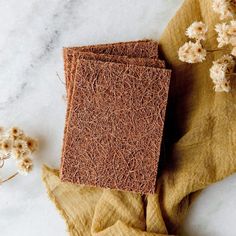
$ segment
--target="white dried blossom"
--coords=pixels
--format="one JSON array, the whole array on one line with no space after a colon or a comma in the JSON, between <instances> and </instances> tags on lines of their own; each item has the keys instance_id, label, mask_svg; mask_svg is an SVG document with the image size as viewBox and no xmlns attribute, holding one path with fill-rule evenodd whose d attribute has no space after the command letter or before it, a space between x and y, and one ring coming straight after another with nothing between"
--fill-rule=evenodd
<instances>
[{"instance_id":1,"label":"white dried blossom","mask_svg":"<svg viewBox=\"0 0 236 236\"><path fill-rule=\"evenodd\" d=\"M230 28L230 26L226 23L220 23L222 24L218 24L215 26L215 30L218 34L217 40L218 42L218 47L220 48L231 43L230 42L231 37L228 32Z\"/></svg>"},{"instance_id":2,"label":"white dried blossom","mask_svg":"<svg viewBox=\"0 0 236 236\"><path fill-rule=\"evenodd\" d=\"M230 77L233 72L235 64L235 61L234 61L232 56L228 55L224 55L224 56L217 60L213 62L213 65L210 69L210 76L214 84L214 88L216 92L229 92L231 88L230 87Z\"/></svg>"},{"instance_id":3,"label":"white dried blossom","mask_svg":"<svg viewBox=\"0 0 236 236\"><path fill-rule=\"evenodd\" d=\"M200 21L201 22L194 22L187 28L186 32L186 36L187 36L192 39L201 40L206 40L206 34L208 30L206 24Z\"/></svg>"},{"instance_id":4,"label":"white dried blossom","mask_svg":"<svg viewBox=\"0 0 236 236\"><path fill-rule=\"evenodd\" d=\"M234 47L236 47L236 21L234 20L235 21L231 21L230 24L229 28L228 33L230 36L230 44ZM235 52L234 54L230 53L235 56Z\"/></svg>"},{"instance_id":5,"label":"white dried blossom","mask_svg":"<svg viewBox=\"0 0 236 236\"><path fill-rule=\"evenodd\" d=\"M212 0L212 7L214 11L220 15L220 19L223 20L228 18L232 18L234 15L235 8L234 3L232 0Z\"/></svg>"},{"instance_id":6,"label":"white dried blossom","mask_svg":"<svg viewBox=\"0 0 236 236\"><path fill-rule=\"evenodd\" d=\"M33 163L31 159L27 157L24 158L18 162L18 172L22 175L28 175L28 173L32 171L33 165Z\"/></svg>"},{"instance_id":7,"label":"white dried blossom","mask_svg":"<svg viewBox=\"0 0 236 236\"><path fill-rule=\"evenodd\" d=\"M215 92L230 92L231 88L230 85L230 81L229 79L225 79L217 83L215 83L214 88Z\"/></svg>"},{"instance_id":8,"label":"white dried blossom","mask_svg":"<svg viewBox=\"0 0 236 236\"><path fill-rule=\"evenodd\" d=\"M230 55L223 55L223 56L214 62L217 64L227 64L227 66L229 70L230 71L232 72L234 68L235 64L235 62L232 56Z\"/></svg>"},{"instance_id":9,"label":"white dried blossom","mask_svg":"<svg viewBox=\"0 0 236 236\"><path fill-rule=\"evenodd\" d=\"M192 42L186 42L184 45L179 48L178 52L178 56L181 61L186 62L189 60L190 55L189 55L191 51L191 48Z\"/></svg>"},{"instance_id":10,"label":"white dried blossom","mask_svg":"<svg viewBox=\"0 0 236 236\"><path fill-rule=\"evenodd\" d=\"M190 41L191 42L186 42L183 46L179 48L178 55L180 60L184 62L191 63L195 63L202 62L205 60L206 56L206 51L199 42L194 43Z\"/></svg>"},{"instance_id":11,"label":"white dried blossom","mask_svg":"<svg viewBox=\"0 0 236 236\"><path fill-rule=\"evenodd\" d=\"M12 175L2 181L0 180L0 184L6 182L11 179L16 177L19 174L26 175L31 171L33 167L33 163L31 159L30 158L31 154L37 150L38 148L38 141L30 137L25 135L23 131L17 127L13 127L10 129L5 131L4 127L0 127L0 168L4 167L6 161L11 158L16 158L17 162L18 171Z\"/></svg>"},{"instance_id":12,"label":"white dried blossom","mask_svg":"<svg viewBox=\"0 0 236 236\"><path fill-rule=\"evenodd\" d=\"M26 151L21 151L17 149L13 149L13 150L12 154L14 159L19 160L25 157L27 157L31 154L30 153L27 149Z\"/></svg>"},{"instance_id":13,"label":"white dried blossom","mask_svg":"<svg viewBox=\"0 0 236 236\"><path fill-rule=\"evenodd\" d=\"M35 152L38 148L38 142L37 140L30 137L25 137L24 140L26 143L28 148L31 153Z\"/></svg>"},{"instance_id":14,"label":"white dried blossom","mask_svg":"<svg viewBox=\"0 0 236 236\"><path fill-rule=\"evenodd\" d=\"M219 81L224 80L226 77L226 72L227 64L219 64L215 62L213 62L213 65L210 69L210 76L213 82L216 83Z\"/></svg>"},{"instance_id":15,"label":"white dried blossom","mask_svg":"<svg viewBox=\"0 0 236 236\"><path fill-rule=\"evenodd\" d=\"M23 140L16 140L14 143L14 147L13 147L15 151L17 151L21 153L27 152L28 151L28 147L26 142Z\"/></svg>"},{"instance_id":16,"label":"white dried blossom","mask_svg":"<svg viewBox=\"0 0 236 236\"><path fill-rule=\"evenodd\" d=\"M0 146L1 144L1 149L4 153L8 153L11 152L13 144L11 139L7 138L6 139L2 139L1 142Z\"/></svg>"},{"instance_id":17,"label":"white dried blossom","mask_svg":"<svg viewBox=\"0 0 236 236\"><path fill-rule=\"evenodd\" d=\"M24 134L22 130L17 127L12 127L9 131L10 136L15 139L18 138Z\"/></svg>"},{"instance_id":18,"label":"white dried blossom","mask_svg":"<svg viewBox=\"0 0 236 236\"><path fill-rule=\"evenodd\" d=\"M196 42L192 49L195 56L194 61L194 63L201 62L203 62L206 58L207 52L200 43L197 42L197 44Z\"/></svg>"}]
</instances>

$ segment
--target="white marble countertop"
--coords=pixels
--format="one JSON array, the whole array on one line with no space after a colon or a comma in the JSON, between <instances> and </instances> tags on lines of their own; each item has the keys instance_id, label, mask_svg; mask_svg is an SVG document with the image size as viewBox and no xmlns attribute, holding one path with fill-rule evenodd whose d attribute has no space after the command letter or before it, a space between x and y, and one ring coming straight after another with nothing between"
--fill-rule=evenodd
<instances>
[{"instance_id":1,"label":"white marble countertop","mask_svg":"<svg viewBox=\"0 0 236 236\"><path fill-rule=\"evenodd\" d=\"M41 0L0 0L0 125L5 126L17 125L22 128L33 137L39 138L41 147L38 155L33 173L28 177L20 177L0 187L0 236L48 236L53 235L62 236L67 235L65 224L52 203L48 198L41 180L41 168L42 162L54 167L59 167L64 124L66 103L63 98L66 89L57 77L63 78L62 46L65 46L135 40L146 38L158 39L170 19L181 4L183 0L86 0L53 0L49 1ZM192 207L184 225L185 235L194 236L236 236L236 230L235 221L236 217L236 175L210 187L202 193ZM7 171L11 172L11 166L7 166Z\"/></svg>"}]
</instances>

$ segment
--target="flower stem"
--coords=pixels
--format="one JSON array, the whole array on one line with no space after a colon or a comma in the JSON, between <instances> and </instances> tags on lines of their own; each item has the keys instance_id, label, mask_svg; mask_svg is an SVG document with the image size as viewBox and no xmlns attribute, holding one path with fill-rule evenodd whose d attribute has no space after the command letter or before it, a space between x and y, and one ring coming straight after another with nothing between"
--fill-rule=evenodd
<instances>
[{"instance_id":1,"label":"flower stem","mask_svg":"<svg viewBox=\"0 0 236 236\"><path fill-rule=\"evenodd\" d=\"M0 160L5 160L10 159L10 156L6 156L2 158L0 158Z\"/></svg>"},{"instance_id":2,"label":"flower stem","mask_svg":"<svg viewBox=\"0 0 236 236\"><path fill-rule=\"evenodd\" d=\"M66 84L61 78L57 72L56 74L61 83L65 86Z\"/></svg>"},{"instance_id":3,"label":"flower stem","mask_svg":"<svg viewBox=\"0 0 236 236\"><path fill-rule=\"evenodd\" d=\"M5 161L6 160L10 158L11 157L8 153L7 155L5 155L1 157L0 158L0 164L1 162L0 167L1 168L3 168Z\"/></svg>"},{"instance_id":4,"label":"flower stem","mask_svg":"<svg viewBox=\"0 0 236 236\"><path fill-rule=\"evenodd\" d=\"M20 172L16 172L16 173L10 176L6 179L2 181L0 181L0 185L3 184L3 183L8 181L12 179L18 175L19 173Z\"/></svg>"},{"instance_id":5,"label":"flower stem","mask_svg":"<svg viewBox=\"0 0 236 236\"><path fill-rule=\"evenodd\" d=\"M0 168L3 168L4 164L4 162L5 161L1 160Z\"/></svg>"},{"instance_id":6,"label":"flower stem","mask_svg":"<svg viewBox=\"0 0 236 236\"><path fill-rule=\"evenodd\" d=\"M208 52L212 52L221 51L225 51L230 52L230 50L218 49L210 49L206 51Z\"/></svg>"}]
</instances>

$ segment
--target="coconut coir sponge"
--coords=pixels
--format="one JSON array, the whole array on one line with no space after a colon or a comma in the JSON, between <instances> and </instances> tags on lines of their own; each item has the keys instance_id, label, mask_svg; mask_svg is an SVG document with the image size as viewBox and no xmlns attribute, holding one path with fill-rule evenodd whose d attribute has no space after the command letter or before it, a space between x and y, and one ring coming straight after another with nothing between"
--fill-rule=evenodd
<instances>
[{"instance_id":1,"label":"coconut coir sponge","mask_svg":"<svg viewBox=\"0 0 236 236\"><path fill-rule=\"evenodd\" d=\"M158 57L158 43L152 40L141 40L139 41L133 41L116 43L85 46L79 47L74 47L64 48L63 52L64 56L65 75L66 79L66 85L70 84L69 83L70 76L71 72L71 67L73 64L73 62L76 63L76 60L73 60L74 57L73 57L75 53L80 52L92 52L98 54L102 54L120 56L124 56L134 58L150 58L157 59Z\"/></svg>"},{"instance_id":2,"label":"coconut coir sponge","mask_svg":"<svg viewBox=\"0 0 236 236\"><path fill-rule=\"evenodd\" d=\"M78 59L100 60L106 62L113 62L129 64L151 66L161 68L165 68L165 62L157 58L158 54L158 43L154 41L148 40L142 40L140 41L135 41L107 44L94 45L78 47L68 48L64 48L64 57L65 73L67 93L67 113L66 117L68 117L70 112L70 104L71 96L73 88L73 83ZM67 131L67 121L66 123L64 133L64 139L66 139ZM62 152L64 154L64 147Z\"/></svg>"},{"instance_id":3,"label":"coconut coir sponge","mask_svg":"<svg viewBox=\"0 0 236 236\"><path fill-rule=\"evenodd\" d=\"M73 94L71 98L71 107L68 122L67 137L64 141L64 151L62 159L61 172L61 179L64 181L95 186L113 188L144 193L154 193L163 127L171 72L168 70L134 65L81 59L77 66L74 81Z\"/></svg>"},{"instance_id":4,"label":"coconut coir sponge","mask_svg":"<svg viewBox=\"0 0 236 236\"><path fill-rule=\"evenodd\" d=\"M73 53L73 58L69 67L70 69L70 74L68 75L69 81L69 85L67 89L68 101L69 103L70 99L71 89L71 84L73 84L75 74L78 60L83 59L92 60L96 60L106 62L111 62L129 64L144 66L154 67L159 68L165 68L165 61L157 59L151 58L133 58L125 56L112 55L108 54L99 54L88 52L83 52L77 51Z\"/></svg>"}]
</instances>

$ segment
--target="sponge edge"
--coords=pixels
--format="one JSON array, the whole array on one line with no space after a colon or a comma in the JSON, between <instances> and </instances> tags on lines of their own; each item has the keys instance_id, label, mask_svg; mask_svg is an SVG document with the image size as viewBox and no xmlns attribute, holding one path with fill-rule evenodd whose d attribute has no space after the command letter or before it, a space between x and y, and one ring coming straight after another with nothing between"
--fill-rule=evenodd
<instances>
[{"instance_id":1,"label":"sponge edge","mask_svg":"<svg viewBox=\"0 0 236 236\"><path fill-rule=\"evenodd\" d=\"M93 45L77 47L73 47L63 48L65 54L66 52L69 56L69 54L77 51L84 52L92 52L98 54L106 54L120 56L125 56L135 58L158 58L158 42L157 42L153 40L141 40L139 41L119 42L120 43L103 44Z\"/></svg>"},{"instance_id":2,"label":"sponge edge","mask_svg":"<svg viewBox=\"0 0 236 236\"><path fill-rule=\"evenodd\" d=\"M68 102L70 102L71 86L71 84L73 84L74 77L76 72L77 62L77 61L81 59L94 60L106 62L110 62L128 64L143 66L153 67L158 68L165 68L165 61L157 59L149 58L132 58L125 56L120 56L105 54L97 54L89 52L80 52L78 51L73 53L73 58L71 62L70 68L70 74L68 75L69 83L69 87L67 88Z\"/></svg>"},{"instance_id":3,"label":"sponge edge","mask_svg":"<svg viewBox=\"0 0 236 236\"><path fill-rule=\"evenodd\" d=\"M73 93L71 98L70 109L67 124L66 138L64 140L64 151L62 156L61 173L61 180L75 183L145 193L154 193L155 189L156 179L165 114L171 71L165 69L127 64L79 59L73 83Z\"/></svg>"},{"instance_id":4,"label":"sponge edge","mask_svg":"<svg viewBox=\"0 0 236 236\"><path fill-rule=\"evenodd\" d=\"M117 43L107 44L94 45L78 47L73 47L65 48L63 49L64 63L65 75L66 81L66 85L68 85L71 72L71 70L73 58L74 53L83 52L90 52L98 54L102 54L118 56L124 56L132 58L150 58L157 59L158 57L158 44L156 41L150 40L141 40L139 41L121 42Z\"/></svg>"}]
</instances>

